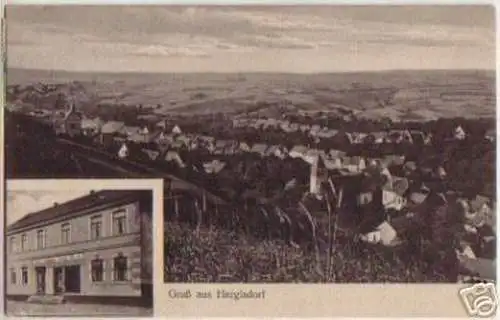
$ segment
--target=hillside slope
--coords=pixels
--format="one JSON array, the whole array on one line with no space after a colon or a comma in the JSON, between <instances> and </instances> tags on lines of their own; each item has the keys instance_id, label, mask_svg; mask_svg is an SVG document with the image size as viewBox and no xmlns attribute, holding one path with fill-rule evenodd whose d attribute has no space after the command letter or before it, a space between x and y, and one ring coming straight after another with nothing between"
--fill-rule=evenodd
<instances>
[{"instance_id":1,"label":"hillside slope","mask_svg":"<svg viewBox=\"0 0 500 320\"><path fill-rule=\"evenodd\" d=\"M263 116L273 116L283 111L328 111L343 114L347 110L358 117L377 118L388 116L395 120L411 120L422 121L444 117L495 117L495 77L493 72L479 71L397 71L373 73L298 74L188 74L76 73L15 69L8 69L8 100L14 100L52 109L59 94L75 96L82 108L92 104L116 104L161 106L154 111L162 114L170 112L192 114L215 113L257 113Z\"/></svg>"}]
</instances>

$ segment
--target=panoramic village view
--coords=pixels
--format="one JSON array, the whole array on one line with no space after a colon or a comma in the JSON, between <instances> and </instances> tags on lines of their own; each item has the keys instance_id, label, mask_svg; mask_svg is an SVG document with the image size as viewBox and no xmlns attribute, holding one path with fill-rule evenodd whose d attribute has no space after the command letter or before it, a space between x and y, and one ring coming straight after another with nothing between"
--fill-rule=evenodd
<instances>
[{"instance_id":1,"label":"panoramic village view","mask_svg":"<svg viewBox=\"0 0 500 320\"><path fill-rule=\"evenodd\" d=\"M290 64L290 71L274 69L267 72L208 72L211 57L187 56L202 69L186 71L82 72L9 68L5 117L6 133L6 169L8 178L70 178L155 177L164 179L164 282L307 282L353 283L358 282L445 282L496 281L495 162L496 139L495 120L495 75L493 69L476 64L487 59L466 53L459 59L442 66L443 60L432 60L418 70L390 71L395 66L385 65L382 70L342 72L315 70L297 70ZM200 13L195 10L179 13L189 16L190 25L220 9L207 9ZM288 50L315 50L291 45ZM415 69L401 62L396 69ZM482 37L473 49L481 52ZM446 47L445 38L433 39ZM265 24L267 20L251 20L247 21ZM263 9L259 14L272 14ZM282 29L289 25L281 21Z\"/></svg>"}]
</instances>

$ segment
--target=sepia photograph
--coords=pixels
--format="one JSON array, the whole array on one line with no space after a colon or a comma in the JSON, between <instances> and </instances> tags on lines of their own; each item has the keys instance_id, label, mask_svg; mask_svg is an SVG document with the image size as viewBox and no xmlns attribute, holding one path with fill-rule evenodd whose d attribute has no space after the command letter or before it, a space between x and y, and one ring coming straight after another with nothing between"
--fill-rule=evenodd
<instances>
[{"instance_id":1,"label":"sepia photograph","mask_svg":"<svg viewBox=\"0 0 500 320\"><path fill-rule=\"evenodd\" d=\"M13 316L152 316L153 302L153 245L152 234L153 198L151 190L84 190L80 188L71 190L35 189L7 189L6 202L5 262L6 314Z\"/></svg>"},{"instance_id":2,"label":"sepia photograph","mask_svg":"<svg viewBox=\"0 0 500 320\"><path fill-rule=\"evenodd\" d=\"M186 284L452 284L496 282L496 126L495 6L491 5L246 5L50 6L6 6L7 77L5 119L5 168L7 179L146 178L163 179L163 224L161 245L163 289ZM77 286L85 293L87 275ZM94 259L93 252L81 259ZM7 234L20 233L11 227Z\"/></svg>"}]
</instances>

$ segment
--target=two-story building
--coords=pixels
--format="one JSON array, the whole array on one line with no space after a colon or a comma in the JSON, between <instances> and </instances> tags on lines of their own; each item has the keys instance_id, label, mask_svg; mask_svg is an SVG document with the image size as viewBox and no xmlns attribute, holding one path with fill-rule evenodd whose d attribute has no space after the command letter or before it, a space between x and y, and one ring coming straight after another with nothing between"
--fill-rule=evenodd
<instances>
[{"instance_id":1,"label":"two-story building","mask_svg":"<svg viewBox=\"0 0 500 320\"><path fill-rule=\"evenodd\" d=\"M55 204L49 208L29 214L7 227L6 269L6 290L7 298L28 299L34 296L62 296L65 301L110 301L135 302L147 306L152 303L152 192L140 190L103 190L89 194L62 204Z\"/></svg>"}]
</instances>

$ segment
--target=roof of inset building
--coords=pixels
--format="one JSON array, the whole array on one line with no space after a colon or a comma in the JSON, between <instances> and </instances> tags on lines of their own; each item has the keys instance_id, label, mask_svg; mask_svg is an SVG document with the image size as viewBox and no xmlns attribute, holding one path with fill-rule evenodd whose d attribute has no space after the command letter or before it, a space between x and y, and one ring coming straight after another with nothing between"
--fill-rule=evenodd
<instances>
[{"instance_id":1,"label":"roof of inset building","mask_svg":"<svg viewBox=\"0 0 500 320\"><path fill-rule=\"evenodd\" d=\"M90 194L71 200L62 204L57 204L51 207L36 212L30 213L7 227L7 233L12 233L26 228L44 225L52 222L55 220L62 220L74 217L94 211L99 208L121 204L125 202L131 202L151 193L150 191L140 190L104 190L100 191L92 192Z\"/></svg>"}]
</instances>

